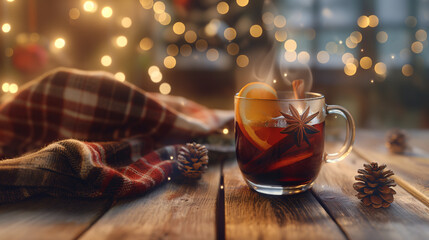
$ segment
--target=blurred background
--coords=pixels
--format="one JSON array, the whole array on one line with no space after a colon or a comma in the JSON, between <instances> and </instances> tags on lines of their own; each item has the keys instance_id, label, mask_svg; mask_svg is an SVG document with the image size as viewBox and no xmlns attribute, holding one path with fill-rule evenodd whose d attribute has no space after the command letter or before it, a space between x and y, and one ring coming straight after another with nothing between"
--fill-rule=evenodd
<instances>
[{"instance_id":1,"label":"blurred background","mask_svg":"<svg viewBox=\"0 0 429 240\"><path fill-rule=\"evenodd\" d=\"M0 102L15 94L25 83L51 69L61 66L90 70L101 70L111 72L118 81L128 81L148 91L184 96L210 107L225 109L233 109L233 96L245 83L253 81L264 81L279 89L289 89L291 80L304 79L308 88L326 95L328 103L342 105L349 109L360 127L381 128L429 128L429 49L427 35L429 24L429 0L224 0L124 0L120 1L106 0L0 0Z\"/></svg>"}]
</instances>

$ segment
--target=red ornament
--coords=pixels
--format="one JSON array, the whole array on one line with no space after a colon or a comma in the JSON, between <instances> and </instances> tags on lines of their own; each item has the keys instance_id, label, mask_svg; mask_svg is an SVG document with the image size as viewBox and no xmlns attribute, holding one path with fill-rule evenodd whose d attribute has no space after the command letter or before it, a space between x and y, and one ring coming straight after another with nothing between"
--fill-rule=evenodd
<instances>
[{"instance_id":1,"label":"red ornament","mask_svg":"<svg viewBox=\"0 0 429 240\"><path fill-rule=\"evenodd\" d=\"M39 71L44 69L48 61L48 54L46 49L39 45L34 43L28 43L30 44L20 45L15 47L13 52L12 61L14 67L18 70L22 72L30 74L35 73Z\"/></svg>"}]
</instances>

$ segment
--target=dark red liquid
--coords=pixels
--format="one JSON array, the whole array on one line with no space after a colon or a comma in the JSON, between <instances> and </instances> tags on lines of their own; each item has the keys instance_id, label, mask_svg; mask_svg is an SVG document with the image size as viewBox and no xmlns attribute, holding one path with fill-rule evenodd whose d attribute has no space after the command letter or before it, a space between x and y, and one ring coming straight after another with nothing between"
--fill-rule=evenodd
<instances>
[{"instance_id":1,"label":"dark red liquid","mask_svg":"<svg viewBox=\"0 0 429 240\"><path fill-rule=\"evenodd\" d=\"M310 134L306 134L310 144L303 140L298 148L293 135L279 133L285 128L262 128L269 132L268 137L277 140L269 149L262 150L255 146L246 136L238 124L235 125L236 154L239 166L242 172L247 179L256 184L267 185L294 186L304 185L310 183L315 179L319 172L323 161L324 147L324 122L312 125L320 131L318 133Z\"/></svg>"}]
</instances>

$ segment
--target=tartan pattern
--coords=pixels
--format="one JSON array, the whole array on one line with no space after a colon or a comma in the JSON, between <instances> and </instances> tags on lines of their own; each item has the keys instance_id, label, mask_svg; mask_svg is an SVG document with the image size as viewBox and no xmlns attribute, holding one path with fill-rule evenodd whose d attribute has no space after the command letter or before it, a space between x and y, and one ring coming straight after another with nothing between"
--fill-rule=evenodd
<instances>
[{"instance_id":1,"label":"tartan pattern","mask_svg":"<svg viewBox=\"0 0 429 240\"><path fill-rule=\"evenodd\" d=\"M164 181L172 173L175 163L171 160L176 158L179 145L165 145L170 144L183 143L194 137L209 134L230 120L233 115L229 112L211 110L184 98L150 93L144 91L130 84L117 81L112 75L101 72L87 72L70 69L57 69L23 86L19 92L0 106L0 158L11 158L0 161L0 202L18 200L37 194L44 193L56 196L100 197L107 196L124 197L143 193ZM18 157L20 155L37 149L41 150Z\"/></svg>"}]
</instances>

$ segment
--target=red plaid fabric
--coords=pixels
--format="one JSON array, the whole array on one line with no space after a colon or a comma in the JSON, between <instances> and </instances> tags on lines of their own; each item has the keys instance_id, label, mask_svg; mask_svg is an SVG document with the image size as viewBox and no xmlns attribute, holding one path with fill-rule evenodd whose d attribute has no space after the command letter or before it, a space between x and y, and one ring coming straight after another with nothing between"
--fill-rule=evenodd
<instances>
[{"instance_id":1,"label":"red plaid fabric","mask_svg":"<svg viewBox=\"0 0 429 240\"><path fill-rule=\"evenodd\" d=\"M146 92L128 83L119 82L110 74L99 72L87 72L65 69L59 69L45 75L21 88L20 92L0 106L0 158L5 159L0 161L0 201L12 201L43 193L58 196L73 196L90 197L113 196L120 197L140 194L164 181L172 173L177 152L178 145L166 146L166 144L184 143L194 137L209 134L232 119L231 112L211 110L181 97L165 96ZM16 157L32 151L32 153Z\"/></svg>"}]
</instances>

